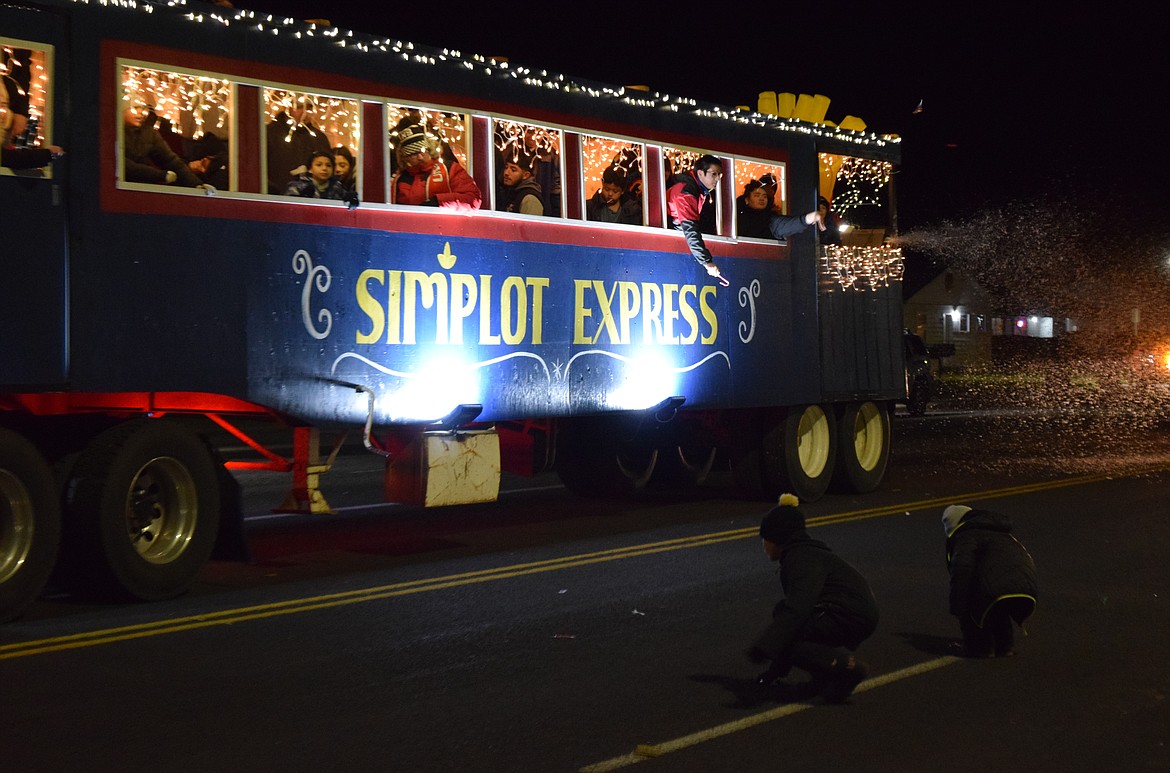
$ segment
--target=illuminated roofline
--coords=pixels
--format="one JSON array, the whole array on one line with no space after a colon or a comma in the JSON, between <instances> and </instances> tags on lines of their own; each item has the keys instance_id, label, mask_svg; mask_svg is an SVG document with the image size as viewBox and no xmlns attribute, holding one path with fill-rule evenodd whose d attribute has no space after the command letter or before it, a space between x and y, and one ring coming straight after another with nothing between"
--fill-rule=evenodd
<instances>
[{"instance_id":1,"label":"illuminated roofline","mask_svg":"<svg viewBox=\"0 0 1170 773\"><path fill-rule=\"evenodd\" d=\"M286 35L296 38L323 39L343 48L370 55L386 55L423 65L458 67L490 77L510 78L534 88L562 91L618 101L631 106L691 113L705 119L718 120L817 137L862 147L891 148L900 144L901 137L847 129L734 108L658 91L648 92L601 84L542 69L537 71L502 60L475 54L468 56L455 49L434 49L399 39L378 37L341 28L238 8L205 7L201 3L198 10L191 10L185 0L70 0L74 3L153 13L157 7L180 11L190 21L225 26L244 25L249 32L267 35Z\"/></svg>"}]
</instances>

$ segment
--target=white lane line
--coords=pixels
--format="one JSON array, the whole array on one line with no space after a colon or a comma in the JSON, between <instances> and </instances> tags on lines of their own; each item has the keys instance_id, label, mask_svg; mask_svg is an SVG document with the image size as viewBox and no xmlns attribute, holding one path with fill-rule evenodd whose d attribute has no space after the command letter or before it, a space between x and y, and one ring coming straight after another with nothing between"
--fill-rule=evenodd
<instances>
[{"instance_id":1,"label":"white lane line","mask_svg":"<svg viewBox=\"0 0 1170 773\"><path fill-rule=\"evenodd\" d=\"M783 706L657 744L640 744L631 753L599 762L579 769L579 773L605 773L673 752L762 724L812 708L816 704L806 703L794 703ZM864 680L853 693L861 693L899 680L918 675L958 662L960 658L953 656L946 656Z\"/></svg>"}]
</instances>

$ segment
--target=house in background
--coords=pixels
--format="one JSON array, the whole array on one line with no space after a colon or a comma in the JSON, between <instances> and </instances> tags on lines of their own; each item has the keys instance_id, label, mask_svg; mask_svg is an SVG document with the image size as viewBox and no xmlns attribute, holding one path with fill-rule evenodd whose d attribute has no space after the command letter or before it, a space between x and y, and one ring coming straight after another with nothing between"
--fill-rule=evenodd
<instances>
[{"instance_id":1,"label":"house in background","mask_svg":"<svg viewBox=\"0 0 1170 773\"><path fill-rule=\"evenodd\" d=\"M1063 319L1054 321L1053 317L1040 314L1022 314L1010 316L997 312L991 298L979 284L950 270L946 269L917 289L903 302L904 327L924 340L928 347L943 344L954 345L954 354L946 359L945 367L958 369L991 365L1005 357L1037 354L1054 348L1056 338L1077 329L1073 320Z\"/></svg>"}]
</instances>

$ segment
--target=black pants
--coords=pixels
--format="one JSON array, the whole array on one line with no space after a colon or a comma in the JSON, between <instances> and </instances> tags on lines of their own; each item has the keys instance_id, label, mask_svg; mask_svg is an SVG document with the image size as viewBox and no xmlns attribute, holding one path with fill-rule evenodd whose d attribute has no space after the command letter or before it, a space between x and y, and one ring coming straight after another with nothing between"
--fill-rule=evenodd
<instances>
[{"instance_id":1,"label":"black pants","mask_svg":"<svg viewBox=\"0 0 1170 773\"><path fill-rule=\"evenodd\" d=\"M853 616L846 615L839 608L828 606L819 606L786 653L788 662L817 676L828 672L858 647L861 642L872 634L876 626L874 622L859 620Z\"/></svg>"},{"instance_id":2,"label":"black pants","mask_svg":"<svg viewBox=\"0 0 1170 773\"><path fill-rule=\"evenodd\" d=\"M1014 642L1014 622L1026 619L1032 611L1033 603L1029 598L1009 598L995 602L985 616L981 628L976 620L966 617L960 618L960 625L967 654L976 657L1002 656L1012 650Z\"/></svg>"}]
</instances>

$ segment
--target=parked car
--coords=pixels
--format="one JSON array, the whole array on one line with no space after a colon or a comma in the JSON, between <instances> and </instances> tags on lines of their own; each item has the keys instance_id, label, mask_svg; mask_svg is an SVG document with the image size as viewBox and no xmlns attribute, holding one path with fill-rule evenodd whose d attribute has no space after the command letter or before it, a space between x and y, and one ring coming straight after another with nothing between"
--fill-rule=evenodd
<instances>
[{"instance_id":1,"label":"parked car","mask_svg":"<svg viewBox=\"0 0 1170 773\"><path fill-rule=\"evenodd\" d=\"M905 367L906 397L905 403L908 411L912 416L924 415L928 403L933 395L934 387L927 346L920 337L907 331L903 334Z\"/></svg>"}]
</instances>

